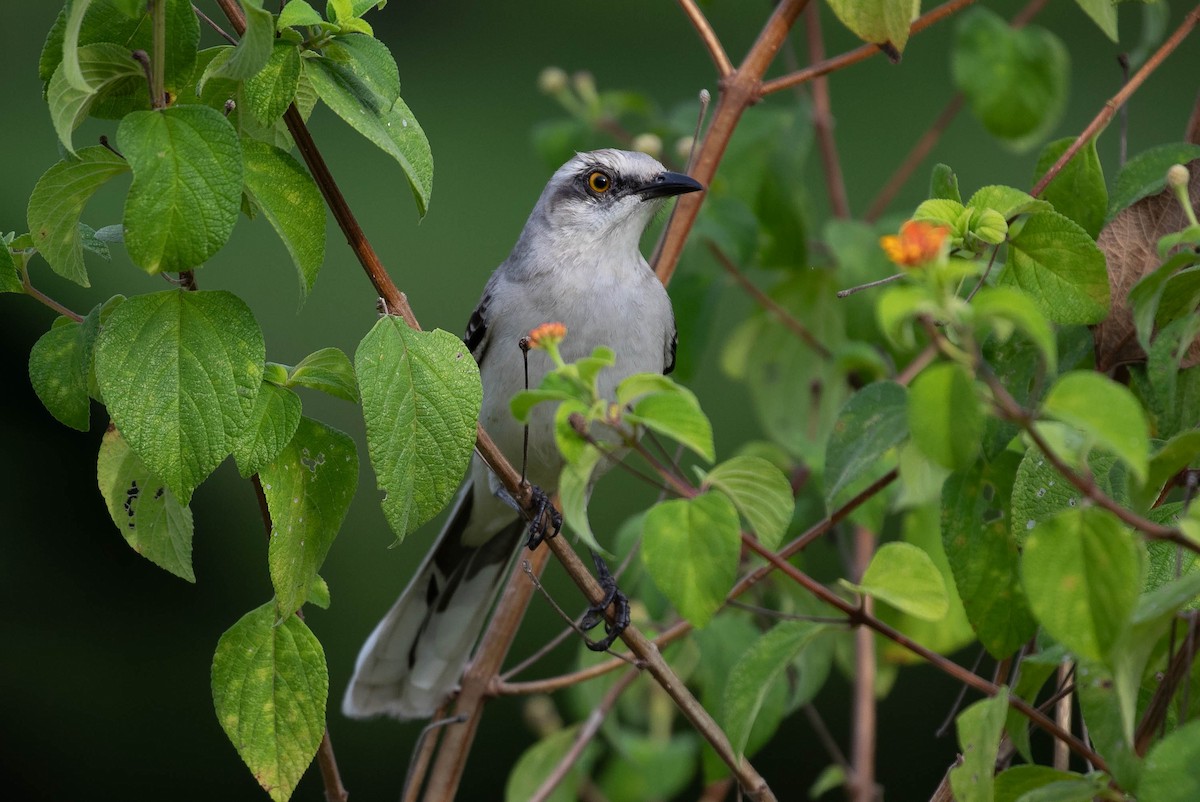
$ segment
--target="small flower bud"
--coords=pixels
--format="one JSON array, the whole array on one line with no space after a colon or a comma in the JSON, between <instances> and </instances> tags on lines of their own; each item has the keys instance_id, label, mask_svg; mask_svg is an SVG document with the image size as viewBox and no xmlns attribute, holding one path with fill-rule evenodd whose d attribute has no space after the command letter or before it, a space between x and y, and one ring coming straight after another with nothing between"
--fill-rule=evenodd
<instances>
[{"instance_id":1,"label":"small flower bud","mask_svg":"<svg viewBox=\"0 0 1200 802\"><path fill-rule=\"evenodd\" d=\"M550 66L542 70L538 77L537 84L540 91L548 95L555 95L566 89L568 85L568 74L562 69L555 66Z\"/></svg>"},{"instance_id":2,"label":"small flower bud","mask_svg":"<svg viewBox=\"0 0 1200 802\"><path fill-rule=\"evenodd\" d=\"M632 150L643 152L657 159L661 156L663 145L661 138L652 133L644 133L636 136L633 140L631 146Z\"/></svg>"},{"instance_id":3,"label":"small flower bud","mask_svg":"<svg viewBox=\"0 0 1200 802\"><path fill-rule=\"evenodd\" d=\"M1183 164L1174 164L1168 170L1166 176L1166 181L1169 186L1175 189L1186 188L1190 180L1190 175L1188 170Z\"/></svg>"},{"instance_id":4,"label":"small flower bud","mask_svg":"<svg viewBox=\"0 0 1200 802\"><path fill-rule=\"evenodd\" d=\"M950 232L948 228L921 220L909 220L902 225L898 235L883 236L879 241L889 260L902 267L920 267L936 259L940 254Z\"/></svg>"},{"instance_id":5,"label":"small flower bud","mask_svg":"<svg viewBox=\"0 0 1200 802\"><path fill-rule=\"evenodd\" d=\"M578 71L572 77L572 82L575 90L583 101L588 104L598 101L598 94L594 76L589 71Z\"/></svg>"}]
</instances>

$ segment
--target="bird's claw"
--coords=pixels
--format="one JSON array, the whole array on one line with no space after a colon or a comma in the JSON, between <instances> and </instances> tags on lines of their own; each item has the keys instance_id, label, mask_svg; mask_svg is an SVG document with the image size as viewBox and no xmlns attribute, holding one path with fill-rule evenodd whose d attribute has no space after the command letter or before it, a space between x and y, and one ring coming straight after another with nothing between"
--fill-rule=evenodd
<instances>
[{"instance_id":1,"label":"bird's claw","mask_svg":"<svg viewBox=\"0 0 1200 802\"><path fill-rule=\"evenodd\" d=\"M628 598L619 588L616 581L606 563L594 550L592 556L597 571L597 579L605 594L602 600L588 608L580 623L580 628L585 631L591 630L603 620L605 625L605 637L595 641L585 638L588 648L594 651L607 651L630 623L630 608ZM614 608L614 617L611 623L605 618L605 612L611 604Z\"/></svg>"},{"instance_id":2,"label":"bird's claw","mask_svg":"<svg viewBox=\"0 0 1200 802\"><path fill-rule=\"evenodd\" d=\"M563 523L562 515L552 504L549 496L540 488L535 485L530 485L532 513L528 530L528 538L526 545L528 549L534 550L544 541L554 537L560 533Z\"/></svg>"}]
</instances>

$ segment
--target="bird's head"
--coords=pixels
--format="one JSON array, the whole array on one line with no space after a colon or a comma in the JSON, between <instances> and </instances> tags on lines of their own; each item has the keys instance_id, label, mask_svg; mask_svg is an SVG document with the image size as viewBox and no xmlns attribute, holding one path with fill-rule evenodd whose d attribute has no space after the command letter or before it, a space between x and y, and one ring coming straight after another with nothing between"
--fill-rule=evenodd
<instances>
[{"instance_id":1,"label":"bird's head","mask_svg":"<svg viewBox=\"0 0 1200 802\"><path fill-rule=\"evenodd\" d=\"M578 154L561 167L550 180L537 205L551 230L586 241L604 239L611 247L630 242L635 249L642 232L669 197L704 189L700 183L686 175L669 171L655 159L645 153L609 149Z\"/></svg>"}]
</instances>

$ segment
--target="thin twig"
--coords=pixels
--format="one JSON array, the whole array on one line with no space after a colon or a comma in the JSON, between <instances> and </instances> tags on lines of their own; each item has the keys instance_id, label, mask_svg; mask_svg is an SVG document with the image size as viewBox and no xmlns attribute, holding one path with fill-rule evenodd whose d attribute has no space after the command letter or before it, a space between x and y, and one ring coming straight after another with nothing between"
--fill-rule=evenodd
<instances>
[{"instance_id":1,"label":"thin twig","mask_svg":"<svg viewBox=\"0 0 1200 802\"><path fill-rule=\"evenodd\" d=\"M1194 611L1189 613L1186 635L1184 639L1185 647L1176 653L1170 662L1143 715L1135 731L1134 748L1137 755L1145 756L1161 724L1166 721L1172 699L1181 685L1186 686L1196 654L1196 637L1200 630L1200 616Z\"/></svg>"},{"instance_id":2,"label":"thin twig","mask_svg":"<svg viewBox=\"0 0 1200 802\"><path fill-rule=\"evenodd\" d=\"M850 210L834 132L834 124L828 79L822 75L813 82L811 88L813 101L812 120L820 151L822 168L825 178L832 217L839 219L849 218ZM816 3L811 3L806 10L806 32L810 63L819 63L826 58L820 23L820 6Z\"/></svg>"},{"instance_id":3,"label":"thin twig","mask_svg":"<svg viewBox=\"0 0 1200 802\"><path fill-rule=\"evenodd\" d=\"M349 799L349 795L342 782L330 738L328 726L327 724L316 757L324 785L325 798L327 802L345 802Z\"/></svg>"},{"instance_id":4,"label":"thin twig","mask_svg":"<svg viewBox=\"0 0 1200 802\"><path fill-rule=\"evenodd\" d=\"M833 737L820 714L813 704L809 703L801 707L823 747L832 761L840 767L847 778L852 776L853 770L848 760Z\"/></svg>"},{"instance_id":5,"label":"thin twig","mask_svg":"<svg viewBox=\"0 0 1200 802\"><path fill-rule=\"evenodd\" d=\"M1103 108L1048 170L1029 193L1037 198L1078 151L1105 128L1116 112L1137 90L1142 84L1183 41L1200 20L1200 5L1186 15L1181 23L1171 35L1121 89L1118 93L1105 103Z\"/></svg>"},{"instance_id":6,"label":"thin twig","mask_svg":"<svg viewBox=\"0 0 1200 802\"><path fill-rule=\"evenodd\" d=\"M621 696L640 676L640 671L635 669L627 672L614 683L591 711L580 727L570 747L546 778L530 798L530 802L545 802L576 764L585 748L595 737L608 714Z\"/></svg>"},{"instance_id":7,"label":"thin twig","mask_svg":"<svg viewBox=\"0 0 1200 802\"><path fill-rule=\"evenodd\" d=\"M781 305L751 282L716 242L707 238L704 243L718 263L756 303L773 316L821 357L827 360L833 357L832 352L818 340L806 326Z\"/></svg>"},{"instance_id":8,"label":"thin twig","mask_svg":"<svg viewBox=\"0 0 1200 802\"><path fill-rule=\"evenodd\" d=\"M872 57L881 52L880 48L874 44L866 44L848 52L812 65L804 69L761 83L756 94L760 97L811 81L816 78L844 68ZM951 0L914 20L909 31L910 36L917 34L934 24L972 4L976 0Z\"/></svg>"},{"instance_id":9,"label":"thin twig","mask_svg":"<svg viewBox=\"0 0 1200 802\"><path fill-rule=\"evenodd\" d=\"M855 666L852 710L853 714L851 756L853 770L848 780L850 798L856 802L874 802L877 797L875 782L875 762L877 723L877 713L875 691L876 670L875 633L867 627L858 627L855 633ZM856 582L860 582L874 552L875 536L869 529L860 525L854 528L854 574ZM873 616L873 598L864 595L861 600L861 611L864 616Z\"/></svg>"},{"instance_id":10,"label":"thin twig","mask_svg":"<svg viewBox=\"0 0 1200 802\"><path fill-rule=\"evenodd\" d=\"M694 0L678 0L679 5L696 30L717 68L719 76L724 77L732 73L734 68L719 39L705 16Z\"/></svg>"},{"instance_id":11,"label":"thin twig","mask_svg":"<svg viewBox=\"0 0 1200 802\"><path fill-rule=\"evenodd\" d=\"M40 291L31 284L27 271L22 271L22 283L26 294L58 313L59 315L64 316L78 323L83 321L84 317L66 307L59 302ZM0 247L4 247L1 242Z\"/></svg>"},{"instance_id":12,"label":"thin twig","mask_svg":"<svg viewBox=\"0 0 1200 802\"><path fill-rule=\"evenodd\" d=\"M1065 730L1070 731L1072 727L1072 693L1065 693L1054 704L1055 723ZM1065 743L1061 741L1055 741L1053 747L1053 766L1057 770L1066 772L1069 768L1070 754ZM1075 666L1070 662L1060 663L1057 669L1060 688L1065 688L1071 684L1069 678L1073 672Z\"/></svg>"},{"instance_id":13,"label":"thin twig","mask_svg":"<svg viewBox=\"0 0 1200 802\"><path fill-rule=\"evenodd\" d=\"M903 278L905 274L901 273L897 273L883 278L840 290L836 294L837 299L848 297L862 291L891 283Z\"/></svg>"},{"instance_id":14,"label":"thin twig","mask_svg":"<svg viewBox=\"0 0 1200 802\"><path fill-rule=\"evenodd\" d=\"M167 104L165 84L166 38L166 0L149 0L148 8L151 19L152 31L152 44L150 80L149 82L152 106L155 110L165 108Z\"/></svg>"},{"instance_id":15,"label":"thin twig","mask_svg":"<svg viewBox=\"0 0 1200 802\"><path fill-rule=\"evenodd\" d=\"M443 717L443 708L434 713L431 721L423 727L414 745L413 754L410 759L400 797L401 802L417 802L420 793L421 785L437 744L437 731L449 725L462 723L465 719L460 716L448 718Z\"/></svg>"},{"instance_id":16,"label":"thin twig","mask_svg":"<svg viewBox=\"0 0 1200 802\"><path fill-rule=\"evenodd\" d=\"M196 16L230 44L236 45L238 40L222 28L213 20L209 17L199 8L193 4L192 8Z\"/></svg>"}]
</instances>

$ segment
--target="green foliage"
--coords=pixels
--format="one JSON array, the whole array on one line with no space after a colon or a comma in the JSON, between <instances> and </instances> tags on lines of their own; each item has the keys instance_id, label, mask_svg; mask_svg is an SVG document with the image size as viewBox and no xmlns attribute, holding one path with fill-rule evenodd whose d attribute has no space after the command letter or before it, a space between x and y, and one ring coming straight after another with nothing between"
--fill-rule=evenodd
<instances>
[{"instance_id":1,"label":"green foliage","mask_svg":"<svg viewBox=\"0 0 1200 802\"><path fill-rule=\"evenodd\" d=\"M1055 210L1079 224L1093 239L1098 235L1105 220L1108 206L1108 194L1095 142L1093 138L1070 159L1050 182L1043 193L1043 197L1055 206ZM1034 171L1035 181L1042 177L1075 140L1071 138L1064 138L1049 143L1043 148ZM1110 8L1106 0L1099 0Z\"/></svg>"},{"instance_id":2,"label":"green foliage","mask_svg":"<svg viewBox=\"0 0 1200 802\"><path fill-rule=\"evenodd\" d=\"M891 382L877 382L864 388L854 395L841 411L828 442L828 448L825 458L825 499L827 508L831 510L844 500L848 490L858 485L865 476L875 477L879 472L880 460L890 451L907 437L908 396L903 387Z\"/></svg>"},{"instance_id":3,"label":"green foliage","mask_svg":"<svg viewBox=\"0 0 1200 802\"><path fill-rule=\"evenodd\" d=\"M287 800L314 756L325 732L325 704L328 691L328 676L324 653L318 640L299 617L289 615L277 621L274 603L268 603L246 614L220 637L212 663L212 692L218 720L237 751L263 789L277 802Z\"/></svg>"},{"instance_id":4,"label":"green foliage","mask_svg":"<svg viewBox=\"0 0 1200 802\"><path fill-rule=\"evenodd\" d=\"M973 463L978 453L984 420L972 378L960 364L945 363L927 369L914 381L909 395L908 416L908 429L916 445L929 457L939 464L952 470L965 468Z\"/></svg>"},{"instance_id":5,"label":"green foliage","mask_svg":"<svg viewBox=\"0 0 1200 802\"><path fill-rule=\"evenodd\" d=\"M302 418L288 445L261 470L260 479L272 521L268 559L278 614L281 618L289 616L303 604L341 524L357 486L358 470L357 450L352 439L343 433L308 418Z\"/></svg>"},{"instance_id":6,"label":"green foliage","mask_svg":"<svg viewBox=\"0 0 1200 802\"><path fill-rule=\"evenodd\" d=\"M1004 270L999 279L1001 284L1018 288L1028 294L1045 316L1057 324L1098 323L1109 313L1110 293L1104 255L1084 229L1068 218L1055 212L1039 211L1029 216L1017 234L1009 239L1008 256Z\"/></svg>"},{"instance_id":7,"label":"green foliage","mask_svg":"<svg viewBox=\"0 0 1200 802\"><path fill-rule=\"evenodd\" d=\"M949 604L944 583L936 565L926 552L912 544L895 542L885 544L877 550L859 583L846 583L848 587L881 600L904 612L927 621L936 621L945 617Z\"/></svg>"},{"instance_id":8,"label":"green foliage","mask_svg":"<svg viewBox=\"0 0 1200 802\"><path fill-rule=\"evenodd\" d=\"M908 40L910 23L919 9L919 0L832 0L829 5L841 22L856 35L868 43L889 44L898 52L902 52Z\"/></svg>"},{"instance_id":9,"label":"green foliage","mask_svg":"<svg viewBox=\"0 0 1200 802\"><path fill-rule=\"evenodd\" d=\"M988 131L1014 149L1025 150L1034 145L1056 126L1065 105L1068 80L1069 58L1065 47L1057 37L1046 29L1032 25L1016 30L992 11L976 7L964 13L958 26L952 61L954 81L966 95L974 113Z\"/></svg>"},{"instance_id":10,"label":"green foliage","mask_svg":"<svg viewBox=\"0 0 1200 802\"><path fill-rule=\"evenodd\" d=\"M367 431L368 451L383 496L384 515L400 540L440 511L454 493L468 465L474 444L482 393L477 365L462 340L441 330L422 332L411 329L397 318L384 315L363 339L354 356ZM437 407L426 402L427 397L442 399Z\"/></svg>"},{"instance_id":11,"label":"green foliage","mask_svg":"<svg viewBox=\"0 0 1200 802\"><path fill-rule=\"evenodd\" d=\"M963 711L956 719L959 746L963 758L961 763L949 771L950 783L955 799L964 802L992 802L995 798L992 778L1007 708L1007 689L1002 687L996 696L974 703Z\"/></svg>"},{"instance_id":12,"label":"green foliage","mask_svg":"<svg viewBox=\"0 0 1200 802\"><path fill-rule=\"evenodd\" d=\"M52 328L36 342L30 353L29 366L30 381L36 394L46 408L59 422L81 431L90 429L90 402L87 383L88 365L86 359L88 346L85 341L91 332L82 324L61 316L56 319Z\"/></svg>"},{"instance_id":13,"label":"green foliage","mask_svg":"<svg viewBox=\"0 0 1200 802\"><path fill-rule=\"evenodd\" d=\"M235 447L249 422L261 381L265 351L262 335L248 307L237 297L225 291L186 292L171 290L129 298L112 312L97 341L95 360L96 378L111 416L135 453L186 504L193 491Z\"/></svg>"},{"instance_id":14,"label":"green foliage","mask_svg":"<svg viewBox=\"0 0 1200 802\"><path fill-rule=\"evenodd\" d=\"M504 798L507 802L517 802L530 799L568 752L577 736L579 726L562 729L550 734L525 750L507 777ZM582 758L574 764L552 794L546 798L552 802L568 802L578 798L579 788L587 778L588 771L596 756L597 747L593 744L585 748Z\"/></svg>"},{"instance_id":15,"label":"green foliage","mask_svg":"<svg viewBox=\"0 0 1200 802\"><path fill-rule=\"evenodd\" d=\"M773 549L778 547L792 518L795 505L789 483L779 469L763 458L746 455L732 458L716 466L702 476L704 488L714 487L729 497L764 546Z\"/></svg>"}]
</instances>

